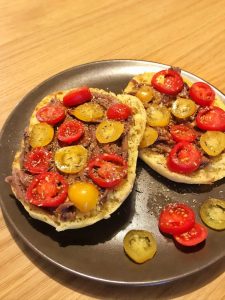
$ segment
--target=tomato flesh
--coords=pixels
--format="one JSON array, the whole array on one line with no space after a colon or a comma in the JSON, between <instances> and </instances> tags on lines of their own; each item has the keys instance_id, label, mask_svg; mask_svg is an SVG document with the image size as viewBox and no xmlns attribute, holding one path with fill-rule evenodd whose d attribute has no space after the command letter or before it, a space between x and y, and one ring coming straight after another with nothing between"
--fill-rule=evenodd
<instances>
[{"instance_id":1,"label":"tomato flesh","mask_svg":"<svg viewBox=\"0 0 225 300\"><path fill-rule=\"evenodd\" d=\"M92 99L92 95L88 87L84 86L84 87L77 88L69 92L64 96L63 100L63 104L66 106L70 107L77 106L84 103L89 101Z\"/></svg>"},{"instance_id":2,"label":"tomato flesh","mask_svg":"<svg viewBox=\"0 0 225 300\"><path fill-rule=\"evenodd\" d=\"M106 113L108 119L120 120L124 120L128 119L128 117L132 114L132 110L131 109L128 105L121 103L115 103L117 104L112 104L108 109Z\"/></svg>"},{"instance_id":3,"label":"tomato flesh","mask_svg":"<svg viewBox=\"0 0 225 300\"><path fill-rule=\"evenodd\" d=\"M179 142L174 146L170 152L168 157L167 158L167 166L169 170L177 173L186 174L192 173L198 169L200 165L202 160L202 156L201 152L197 149L195 145L187 142Z\"/></svg>"},{"instance_id":4,"label":"tomato flesh","mask_svg":"<svg viewBox=\"0 0 225 300\"><path fill-rule=\"evenodd\" d=\"M211 106L212 107L207 107L200 109L199 113L197 115L196 119L196 123L199 128L203 130L218 131L225 131L225 111L219 107Z\"/></svg>"},{"instance_id":5,"label":"tomato flesh","mask_svg":"<svg viewBox=\"0 0 225 300\"><path fill-rule=\"evenodd\" d=\"M182 245L185 246L194 246L204 241L207 237L208 233L206 228L200 224L196 223L195 223L193 227L186 232L180 233L182 234L177 234L173 236L176 241L177 242Z\"/></svg>"},{"instance_id":6,"label":"tomato flesh","mask_svg":"<svg viewBox=\"0 0 225 300\"><path fill-rule=\"evenodd\" d=\"M57 104L49 104L39 109L36 114L37 119L41 122L45 122L51 125L54 125L58 123L64 119L66 115L65 108L64 106Z\"/></svg>"},{"instance_id":7,"label":"tomato flesh","mask_svg":"<svg viewBox=\"0 0 225 300\"><path fill-rule=\"evenodd\" d=\"M182 203L171 203L163 208L159 218L159 229L164 233L174 235L180 234L187 231L193 227L195 223L195 216L194 212L191 208L186 205Z\"/></svg>"},{"instance_id":8,"label":"tomato flesh","mask_svg":"<svg viewBox=\"0 0 225 300\"><path fill-rule=\"evenodd\" d=\"M197 138L197 134L195 130L185 125L181 124L182 125L175 125L170 128L170 132L173 138L176 142L184 142L182 141L188 142L192 142Z\"/></svg>"},{"instance_id":9,"label":"tomato flesh","mask_svg":"<svg viewBox=\"0 0 225 300\"><path fill-rule=\"evenodd\" d=\"M26 194L26 198L28 202L34 205L44 207L56 207L65 201L67 197L68 185L63 176L57 173L53 172L44 172L34 177L31 183L28 187Z\"/></svg>"},{"instance_id":10,"label":"tomato flesh","mask_svg":"<svg viewBox=\"0 0 225 300\"><path fill-rule=\"evenodd\" d=\"M154 88L160 92L170 95L175 95L179 93L182 89L184 84L183 80L179 73L171 69L167 69L169 70L163 70L156 73L154 75L152 78L151 83Z\"/></svg>"},{"instance_id":11,"label":"tomato flesh","mask_svg":"<svg viewBox=\"0 0 225 300\"><path fill-rule=\"evenodd\" d=\"M211 87L207 84L203 82L195 82L191 87L189 92L191 99L192 99L198 104L202 106L207 106L211 105L215 98L215 93Z\"/></svg>"},{"instance_id":12,"label":"tomato flesh","mask_svg":"<svg viewBox=\"0 0 225 300\"><path fill-rule=\"evenodd\" d=\"M123 178L127 177L127 163L122 157L115 154L105 154L107 153L100 155L91 160L88 165L88 174L89 176L93 181L95 183L101 187L106 188L111 188L116 186L120 184Z\"/></svg>"},{"instance_id":13,"label":"tomato flesh","mask_svg":"<svg viewBox=\"0 0 225 300\"><path fill-rule=\"evenodd\" d=\"M84 125L80 122L76 120L69 120L71 121L66 121L62 124L60 126L58 129L58 136L57 136L60 141L65 143L70 144L79 140L84 133Z\"/></svg>"},{"instance_id":14,"label":"tomato flesh","mask_svg":"<svg viewBox=\"0 0 225 300\"><path fill-rule=\"evenodd\" d=\"M24 166L26 170L33 174L37 174L45 172L47 172L49 168L50 162L52 158L52 153L48 151L48 150L41 147L39 147L32 149L25 157L24 162Z\"/></svg>"}]
</instances>

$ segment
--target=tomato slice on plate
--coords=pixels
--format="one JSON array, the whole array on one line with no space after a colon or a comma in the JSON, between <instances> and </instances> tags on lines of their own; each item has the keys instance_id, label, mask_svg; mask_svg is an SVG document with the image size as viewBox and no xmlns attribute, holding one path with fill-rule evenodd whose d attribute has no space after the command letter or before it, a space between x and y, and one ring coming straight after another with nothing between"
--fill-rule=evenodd
<instances>
[{"instance_id":1,"label":"tomato slice on plate","mask_svg":"<svg viewBox=\"0 0 225 300\"><path fill-rule=\"evenodd\" d=\"M79 140L84 133L84 125L80 122L76 120L69 120L71 121L65 121L63 124L62 123L58 129L58 134L57 136L60 141L65 143L70 144Z\"/></svg>"},{"instance_id":2,"label":"tomato slice on plate","mask_svg":"<svg viewBox=\"0 0 225 300\"><path fill-rule=\"evenodd\" d=\"M154 88L160 92L163 93L170 95L175 95L179 93L182 89L184 84L183 80L179 73L171 69L167 69L169 70L163 70L156 73L154 75L152 78L152 79L151 83Z\"/></svg>"},{"instance_id":3,"label":"tomato slice on plate","mask_svg":"<svg viewBox=\"0 0 225 300\"><path fill-rule=\"evenodd\" d=\"M179 125L174 125L170 128L170 132L173 138L176 142L180 142L184 141L188 142L192 142L197 138L197 134L195 130L185 125L181 124Z\"/></svg>"},{"instance_id":4,"label":"tomato slice on plate","mask_svg":"<svg viewBox=\"0 0 225 300\"><path fill-rule=\"evenodd\" d=\"M199 167L201 163L202 159L202 155L200 151L198 150L194 144L186 142L179 142L174 146L170 152L168 157L167 158L167 165L168 169L174 172L186 174L196 171Z\"/></svg>"},{"instance_id":5,"label":"tomato slice on plate","mask_svg":"<svg viewBox=\"0 0 225 300\"><path fill-rule=\"evenodd\" d=\"M225 230L225 200L213 198L210 198L207 200L201 205L200 210L200 216L203 222L209 227L215 230Z\"/></svg>"},{"instance_id":6,"label":"tomato slice on plate","mask_svg":"<svg viewBox=\"0 0 225 300\"><path fill-rule=\"evenodd\" d=\"M200 109L197 115L196 119L196 123L199 128L203 130L220 131L225 131L225 111L219 107L211 106L212 107L207 107Z\"/></svg>"},{"instance_id":7,"label":"tomato slice on plate","mask_svg":"<svg viewBox=\"0 0 225 300\"><path fill-rule=\"evenodd\" d=\"M46 172L36 175L31 183L28 187L26 194L26 198L28 202L34 205L44 207L56 207L65 201L67 197L68 185L63 176L57 173L53 172Z\"/></svg>"},{"instance_id":8,"label":"tomato slice on plate","mask_svg":"<svg viewBox=\"0 0 225 300\"><path fill-rule=\"evenodd\" d=\"M89 162L88 167L88 174L89 176L93 181L95 183L101 187L106 188L111 188L116 186L120 184L123 179L127 176L127 167L128 169L127 163L121 156L114 154L107 154L105 153L94 158Z\"/></svg>"},{"instance_id":9,"label":"tomato slice on plate","mask_svg":"<svg viewBox=\"0 0 225 300\"><path fill-rule=\"evenodd\" d=\"M194 226L195 222L195 215L193 210L188 206L182 203L170 203L170 204L164 207L160 215L159 220L159 229L164 233L170 234L173 235L182 234L180 233L186 232Z\"/></svg>"},{"instance_id":10,"label":"tomato slice on plate","mask_svg":"<svg viewBox=\"0 0 225 300\"><path fill-rule=\"evenodd\" d=\"M37 174L45 172L47 172L49 168L50 162L50 161L52 158L52 153L48 151L48 150L41 147L38 147L31 150L31 151L26 154L24 161L24 166L26 170L33 174Z\"/></svg>"},{"instance_id":11,"label":"tomato slice on plate","mask_svg":"<svg viewBox=\"0 0 225 300\"><path fill-rule=\"evenodd\" d=\"M89 101L92 99L92 95L88 87L84 86L83 87L77 88L69 92L64 96L63 100L63 104L68 107L77 106L84 103Z\"/></svg>"},{"instance_id":12,"label":"tomato slice on plate","mask_svg":"<svg viewBox=\"0 0 225 300\"><path fill-rule=\"evenodd\" d=\"M51 125L54 125L58 123L64 119L66 115L66 112L65 107L59 104L49 104L39 109L36 114L37 119L41 122L45 122Z\"/></svg>"},{"instance_id":13,"label":"tomato slice on plate","mask_svg":"<svg viewBox=\"0 0 225 300\"><path fill-rule=\"evenodd\" d=\"M207 106L211 105L215 98L215 93L211 87L207 84L203 82L195 82L191 87L189 91L190 97L198 104L202 106Z\"/></svg>"},{"instance_id":14,"label":"tomato slice on plate","mask_svg":"<svg viewBox=\"0 0 225 300\"><path fill-rule=\"evenodd\" d=\"M115 103L117 104L112 104L108 109L106 113L108 119L120 120L124 120L128 119L128 117L132 114L132 110L131 109L128 105L121 103Z\"/></svg>"},{"instance_id":15,"label":"tomato slice on plate","mask_svg":"<svg viewBox=\"0 0 225 300\"><path fill-rule=\"evenodd\" d=\"M184 246L194 246L206 240L208 233L206 228L200 224L196 223L195 223L193 227L186 232L179 234L177 234L173 236L176 241L180 244Z\"/></svg>"}]
</instances>

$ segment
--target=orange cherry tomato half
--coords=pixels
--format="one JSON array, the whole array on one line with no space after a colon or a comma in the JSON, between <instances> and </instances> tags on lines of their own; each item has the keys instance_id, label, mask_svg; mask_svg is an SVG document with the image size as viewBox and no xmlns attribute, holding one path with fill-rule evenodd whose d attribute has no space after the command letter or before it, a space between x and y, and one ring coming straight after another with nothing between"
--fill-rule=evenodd
<instances>
[{"instance_id":1,"label":"orange cherry tomato half","mask_svg":"<svg viewBox=\"0 0 225 300\"><path fill-rule=\"evenodd\" d=\"M41 147L36 147L38 148L34 148L29 152L28 152L24 159L24 166L26 170L33 174L37 174L45 172L47 172L49 168L50 162L50 161L52 158L52 153L50 152L46 149Z\"/></svg>"},{"instance_id":2,"label":"orange cherry tomato half","mask_svg":"<svg viewBox=\"0 0 225 300\"><path fill-rule=\"evenodd\" d=\"M196 119L196 123L199 128L203 130L218 131L225 131L225 111L222 109L218 107L210 106L212 107L207 107L200 109L200 110L197 115Z\"/></svg>"},{"instance_id":3,"label":"orange cherry tomato half","mask_svg":"<svg viewBox=\"0 0 225 300\"><path fill-rule=\"evenodd\" d=\"M112 104L108 109L106 113L108 119L120 120L124 120L128 119L128 117L132 114L132 110L131 109L128 105L121 103L115 103L117 104Z\"/></svg>"},{"instance_id":4,"label":"orange cherry tomato half","mask_svg":"<svg viewBox=\"0 0 225 300\"><path fill-rule=\"evenodd\" d=\"M195 222L195 215L193 210L188 206L182 203L170 203L162 209L159 219L159 223L158 225L161 232L168 234L175 235L180 234L184 232L186 232L194 226Z\"/></svg>"},{"instance_id":5,"label":"orange cherry tomato half","mask_svg":"<svg viewBox=\"0 0 225 300\"><path fill-rule=\"evenodd\" d=\"M207 230L203 225L196 223L195 223L193 227L186 232L180 233L182 234L177 234L173 236L176 241L177 242L182 245L185 246L194 246L206 240L208 234Z\"/></svg>"},{"instance_id":6,"label":"orange cherry tomato half","mask_svg":"<svg viewBox=\"0 0 225 300\"><path fill-rule=\"evenodd\" d=\"M38 121L47 123L51 125L54 125L58 123L64 119L66 115L66 112L65 107L59 104L49 104L39 109L36 114Z\"/></svg>"},{"instance_id":7,"label":"orange cherry tomato half","mask_svg":"<svg viewBox=\"0 0 225 300\"><path fill-rule=\"evenodd\" d=\"M189 91L190 96L192 100L193 100L198 104L202 106L207 106L211 105L215 98L215 93L213 89L207 84L203 82L195 82L191 87Z\"/></svg>"},{"instance_id":8,"label":"orange cherry tomato half","mask_svg":"<svg viewBox=\"0 0 225 300\"><path fill-rule=\"evenodd\" d=\"M42 207L57 207L66 200L68 191L68 185L63 176L57 173L53 172L46 172L36 175L31 183L28 187L26 194L26 198L28 202L34 205Z\"/></svg>"},{"instance_id":9,"label":"orange cherry tomato half","mask_svg":"<svg viewBox=\"0 0 225 300\"><path fill-rule=\"evenodd\" d=\"M88 87L84 86L83 87L77 88L67 93L63 98L63 104L66 106L70 107L77 106L84 103L89 101L92 99L92 95Z\"/></svg>"},{"instance_id":10,"label":"orange cherry tomato half","mask_svg":"<svg viewBox=\"0 0 225 300\"><path fill-rule=\"evenodd\" d=\"M158 91L169 95L176 95L182 90L184 83L182 78L179 73L171 69L166 69L168 70L163 70L156 73L154 75L152 78L151 83L154 88Z\"/></svg>"},{"instance_id":11,"label":"orange cherry tomato half","mask_svg":"<svg viewBox=\"0 0 225 300\"><path fill-rule=\"evenodd\" d=\"M179 142L174 146L170 152L168 157L167 158L167 166L169 170L177 173L186 174L192 173L198 169L201 163L202 159L202 155L200 151L198 150L194 144L186 142Z\"/></svg>"},{"instance_id":12,"label":"orange cherry tomato half","mask_svg":"<svg viewBox=\"0 0 225 300\"><path fill-rule=\"evenodd\" d=\"M188 142L192 142L197 138L197 134L195 130L185 125L181 124L179 125L174 125L170 128L170 132L174 141L179 142L185 141Z\"/></svg>"},{"instance_id":13,"label":"orange cherry tomato half","mask_svg":"<svg viewBox=\"0 0 225 300\"><path fill-rule=\"evenodd\" d=\"M76 120L69 120L71 121L65 121L63 124L62 123L58 129L58 134L57 136L60 141L65 143L70 144L79 140L84 133L84 125L80 122Z\"/></svg>"},{"instance_id":14,"label":"orange cherry tomato half","mask_svg":"<svg viewBox=\"0 0 225 300\"><path fill-rule=\"evenodd\" d=\"M127 163L122 157L115 154L106 154L106 153L96 157L89 162L88 169L89 169L88 174L89 176L93 181L95 183L101 187L106 188L111 188L116 186L120 184L123 178L127 177L127 167L128 169Z\"/></svg>"}]
</instances>

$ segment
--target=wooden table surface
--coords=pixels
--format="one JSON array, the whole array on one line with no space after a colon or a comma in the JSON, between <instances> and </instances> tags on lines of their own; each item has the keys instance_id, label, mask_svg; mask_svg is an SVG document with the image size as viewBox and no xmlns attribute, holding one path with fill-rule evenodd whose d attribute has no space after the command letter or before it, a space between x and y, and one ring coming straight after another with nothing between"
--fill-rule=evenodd
<instances>
[{"instance_id":1,"label":"wooden table surface","mask_svg":"<svg viewBox=\"0 0 225 300\"><path fill-rule=\"evenodd\" d=\"M128 0L119 1L115 0L104 1L94 0L89 1L55 0L22 0L12 1L0 0L1 13L0 24L0 128L3 125L8 115L25 94L45 79L63 70L73 66L93 61L113 59L137 59L153 61L174 65L193 73L205 79L225 93L225 26L225 0L212 1L208 0L191 1L169 0L154 1ZM1 251L0 294L0 299L135 299L181 299L185 300L198 299L225 299L225 266L224 261L220 261L206 270L180 281L162 286L148 287L131 287L113 286L98 283L77 277L60 270L32 252L20 239L14 232L10 232L1 213L0 218L0 247Z\"/></svg>"}]
</instances>

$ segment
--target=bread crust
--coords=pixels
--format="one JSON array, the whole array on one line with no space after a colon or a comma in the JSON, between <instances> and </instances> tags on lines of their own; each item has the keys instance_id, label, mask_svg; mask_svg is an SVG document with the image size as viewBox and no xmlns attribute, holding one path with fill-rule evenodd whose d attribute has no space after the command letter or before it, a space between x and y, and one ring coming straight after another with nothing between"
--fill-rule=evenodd
<instances>
[{"instance_id":1,"label":"bread crust","mask_svg":"<svg viewBox=\"0 0 225 300\"><path fill-rule=\"evenodd\" d=\"M128 135L128 174L123 183L108 193L107 198L100 210L94 210L89 213L84 213L78 212L75 219L72 221L63 221L53 216L46 210L31 204L18 197L15 190L11 184L12 191L32 218L45 222L54 227L57 231L61 231L69 229L77 229L91 225L103 219L109 218L113 212L115 212L126 199L132 190L136 175L136 166L138 154L138 146L143 135L146 123L146 112L140 100L134 96L126 95L116 95L110 92L107 92L103 90L94 88L90 88L91 92L96 92L101 94L110 95L118 98L119 102L129 105L132 109L133 113L133 124L130 129ZM64 95L70 90L57 92L47 96L40 101L35 108L30 119L28 130L30 132L35 124L39 123L36 117L37 110L44 106L54 97L62 101ZM23 141L20 150L16 153L12 167L13 169L20 170L20 155L23 150Z\"/></svg>"},{"instance_id":2,"label":"bread crust","mask_svg":"<svg viewBox=\"0 0 225 300\"><path fill-rule=\"evenodd\" d=\"M212 157L208 165L202 169L200 169L188 175L181 174L173 172L168 169L166 165L166 159L165 155L150 150L150 148L143 149L139 149L139 156L147 165L160 174L165 177L173 181L178 182L190 184L210 184L225 177L225 152L216 157ZM145 72L147 73L140 74L132 78L132 79L124 90L124 93L131 93L135 86L135 82L149 84L154 74L155 73L149 72ZM214 101L214 105L219 107L225 110L225 103L217 96ZM184 82L185 82L191 87L192 83L189 79L183 78Z\"/></svg>"}]
</instances>

